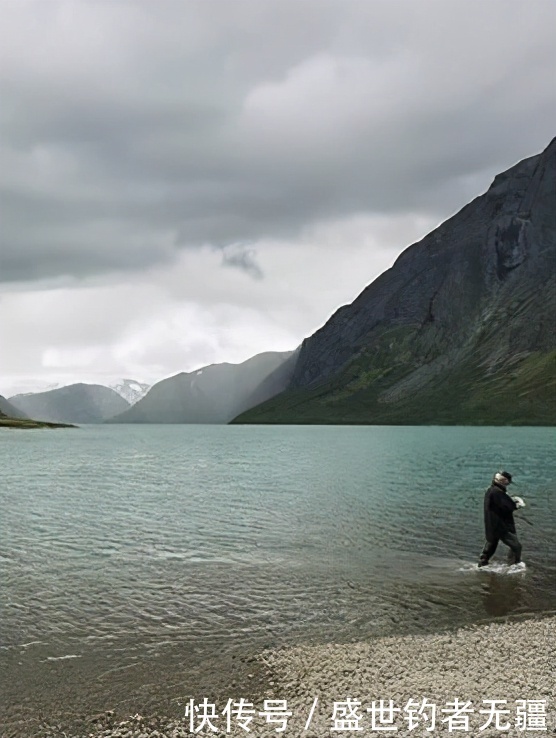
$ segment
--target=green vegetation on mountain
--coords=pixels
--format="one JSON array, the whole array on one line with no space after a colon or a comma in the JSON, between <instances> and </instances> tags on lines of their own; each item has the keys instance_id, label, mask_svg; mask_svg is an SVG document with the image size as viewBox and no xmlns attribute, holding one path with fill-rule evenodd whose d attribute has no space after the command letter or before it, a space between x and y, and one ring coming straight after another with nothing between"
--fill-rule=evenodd
<instances>
[{"instance_id":1,"label":"green vegetation on mountain","mask_svg":"<svg viewBox=\"0 0 556 738\"><path fill-rule=\"evenodd\" d=\"M405 366L394 360L389 364L382 363L374 356L362 355L349 364L343 371L321 386L307 390L288 390L236 418L233 423L300 424L327 424L424 425L428 424L451 425L554 425L556 416L556 351L544 354L533 354L490 375L478 366L471 356L464 362L435 378L428 387L415 394L409 394L392 404L380 400L384 392L397 382L412 375Z\"/></svg>"}]
</instances>

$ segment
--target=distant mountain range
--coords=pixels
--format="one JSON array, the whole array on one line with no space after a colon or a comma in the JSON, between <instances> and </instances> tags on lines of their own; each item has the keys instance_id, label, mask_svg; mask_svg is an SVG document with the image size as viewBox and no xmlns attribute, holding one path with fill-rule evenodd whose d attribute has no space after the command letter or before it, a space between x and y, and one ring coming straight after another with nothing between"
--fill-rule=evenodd
<instances>
[{"instance_id":1,"label":"distant mountain range","mask_svg":"<svg viewBox=\"0 0 556 738\"><path fill-rule=\"evenodd\" d=\"M394 265L365 289L353 303L338 310L321 329L303 342L293 374L286 391L234 419L239 423L442 424L507 424L556 425L556 138L542 154L525 159L495 178L489 190L400 255Z\"/></svg>"},{"instance_id":2,"label":"distant mountain range","mask_svg":"<svg viewBox=\"0 0 556 738\"><path fill-rule=\"evenodd\" d=\"M190 373L181 373L157 383L132 407L107 421L113 423L227 423L240 413L282 391L289 384L295 365L295 354L291 352L268 352L256 356L240 364L214 364Z\"/></svg>"},{"instance_id":3,"label":"distant mountain range","mask_svg":"<svg viewBox=\"0 0 556 738\"><path fill-rule=\"evenodd\" d=\"M236 365L227 363L211 365L189 373L182 373L156 383L153 387L126 378L111 387L80 383L41 392L16 395L5 401L5 415L36 418L43 421L62 423L216 423L225 424L237 415L279 393L289 384L295 365L295 352L267 352Z\"/></svg>"},{"instance_id":4,"label":"distant mountain range","mask_svg":"<svg viewBox=\"0 0 556 738\"><path fill-rule=\"evenodd\" d=\"M18 395L9 398L9 402L19 411L30 417L43 421L58 423L99 423L129 407L129 403L116 392L108 387L78 383L50 391L30 394Z\"/></svg>"},{"instance_id":5,"label":"distant mountain range","mask_svg":"<svg viewBox=\"0 0 556 738\"><path fill-rule=\"evenodd\" d=\"M115 391L119 394L131 404L133 404L146 394L151 385L133 379L125 378L119 378L104 382L92 382L84 380L80 383L105 386ZM61 382L49 383L38 380L34 382L28 378L18 391L14 392L12 396L19 395L28 395L42 393L62 388L76 383Z\"/></svg>"}]
</instances>

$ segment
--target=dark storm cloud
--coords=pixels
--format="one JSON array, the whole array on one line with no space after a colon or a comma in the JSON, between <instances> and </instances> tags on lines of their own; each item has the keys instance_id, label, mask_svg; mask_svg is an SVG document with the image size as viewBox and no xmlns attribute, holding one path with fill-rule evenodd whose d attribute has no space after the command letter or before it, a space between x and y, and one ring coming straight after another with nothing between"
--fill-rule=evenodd
<instances>
[{"instance_id":1,"label":"dark storm cloud","mask_svg":"<svg viewBox=\"0 0 556 738\"><path fill-rule=\"evenodd\" d=\"M318 222L363 213L418 213L441 220L475 194L475 182L544 147L552 136L556 110L553 86L556 70L552 33L556 17L553 0L484 2L307 0L277 0L110 2L91 0L54 0L2 5L0 31L0 192L2 211L0 279L7 281L137 270L174 259L179 249L208 245L222 249L222 265L239 267L257 279L263 275L251 251L233 245L267 238L295 240L300 231Z\"/></svg>"}]
</instances>

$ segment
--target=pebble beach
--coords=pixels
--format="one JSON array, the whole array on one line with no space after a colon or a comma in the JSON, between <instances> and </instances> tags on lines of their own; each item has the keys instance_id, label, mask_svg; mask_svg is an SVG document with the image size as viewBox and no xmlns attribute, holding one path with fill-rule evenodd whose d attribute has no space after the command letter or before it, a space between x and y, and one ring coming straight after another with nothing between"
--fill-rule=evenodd
<instances>
[{"instance_id":1,"label":"pebble beach","mask_svg":"<svg viewBox=\"0 0 556 738\"><path fill-rule=\"evenodd\" d=\"M109 712L89 718L88 727L70 733L61 726L42 726L37 734L45 738L176 738L193 734L204 735L321 737L338 734L420 736L430 735L523 736L555 735L556 729L556 615L541 617L471 626L454 631L436 634L378 638L363 642L301 646L265 651L257 656L249 667L251 671L213 703L217 717L202 725L202 709L195 712L193 723L185 715L188 698L176 699L179 716L131 715L122 721ZM229 727L222 712L228 699L238 703L241 697L246 700L244 714L232 716ZM286 700L288 705L273 702L265 705L265 700ZM203 700L200 695L193 705L198 707Z\"/></svg>"}]
</instances>

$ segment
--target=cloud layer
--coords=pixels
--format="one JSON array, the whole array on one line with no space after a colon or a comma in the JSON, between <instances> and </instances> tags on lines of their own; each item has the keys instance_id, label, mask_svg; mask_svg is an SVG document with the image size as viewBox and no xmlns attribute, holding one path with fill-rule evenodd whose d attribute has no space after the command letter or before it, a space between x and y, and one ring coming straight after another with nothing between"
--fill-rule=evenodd
<instances>
[{"instance_id":1,"label":"cloud layer","mask_svg":"<svg viewBox=\"0 0 556 738\"><path fill-rule=\"evenodd\" d=\"M222 326L218 305L235 306L261 316L269 344L273 334L297 342L359 286L360 289L406 245L485 189L493 175L519 159L542 150L554 134L556 73L553 28L556 26L556 6L552 0L29 0L0 6L0 280L9 292L0 305L11 351L29 359L36 372L81 349L71 338L72 332L49 305L65 298L89 345L105 346L100 359L83 360L89 369L127 345L129 301L125 294L143 294L135 311L142 314L151 280L157 275L157 297L150 296L149 320L166 320L170 344L177 331L171 329L187 305L201 306L208 323L197 324L202 335L212 323ZM21 315L13 305L34 291L45 321L66 325L67 355L57 327L47 345L27 324L15 327ZM267 319L271 303L281 300L286 313L289 305L312 300L315 309L300 314L297 326ZM319 280L328 285L341 260L354 261L345 292L319 298ZM296 259L307 269L307 255L315 258L297 293L286 296L279 286L296 268ZM204 360L194 341L177 352L176 364ZM226 350L240 355L241 332L234 332L235 349L216 339L214 357L224 360ZM93 303L111 304L110 318L101 309L91 325L86 297L96 291ZM17 375L26 360L1 368ZM363 247L368 248L366 273L361 273ZM249 350L266 345L261 337L249 343ZM203 275L203 295L197 295L199 274ZM120 290L120 298L106 298L111 289Z\"/></svg>"}]
</instances>

